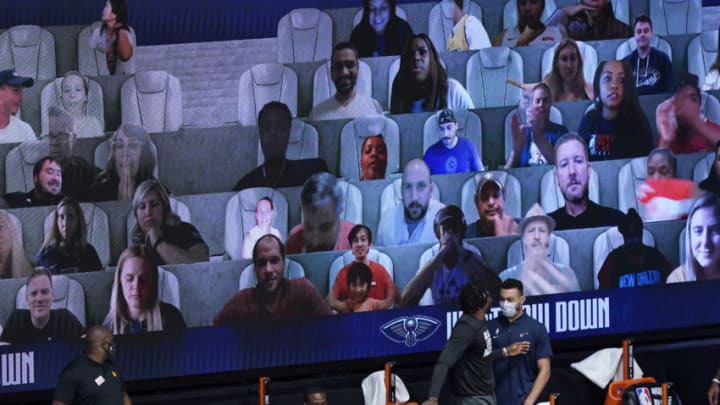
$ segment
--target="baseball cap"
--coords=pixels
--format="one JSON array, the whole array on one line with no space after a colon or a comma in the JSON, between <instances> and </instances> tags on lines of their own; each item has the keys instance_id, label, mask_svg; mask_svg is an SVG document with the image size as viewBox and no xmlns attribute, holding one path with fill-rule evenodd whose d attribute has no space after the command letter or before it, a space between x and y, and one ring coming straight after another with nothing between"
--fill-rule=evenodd
<instances>
[{"instance_id":1,"label":"baseball cap","mask_svg":"<svg viewBox=\"0 0 720 405\"><path fill-rule=\"evenodd\" d=\"M480 177L476 190L476 194L482 191L484 187L488 184L493 184L497 185L499 191L504 189L502 182L497 174L491 172L487 172Z\"/></svg>"},{"instance_id":2,"label":"baseball cap","mask_svg":"<svg viewBox=\"0 0 720 405\"><path fill-rule=\"evenodd\" d=\"M451 122L453 123L457 122L452 111L449 109L445 109L440 112L440 114L438 118L439 124L443 124Z\"/></svg>"},{"instance_id":3,"label":"baseball cap","mask_svg":"<svg viewBox=\"0 0 720 405\"><path fill-rule=\"evenodd\" d=\"M13 70L4 70L0 72L0 86L4 85L15 86L31 87L34 83L34 79L29 77L24 77L20 76Z\"/></svg>"}]
</instances>

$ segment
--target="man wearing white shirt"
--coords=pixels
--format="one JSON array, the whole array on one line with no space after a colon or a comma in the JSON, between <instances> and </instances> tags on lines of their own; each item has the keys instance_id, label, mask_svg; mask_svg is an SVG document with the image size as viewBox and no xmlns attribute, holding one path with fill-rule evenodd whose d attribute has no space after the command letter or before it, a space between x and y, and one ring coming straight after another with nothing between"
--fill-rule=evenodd
<instances>
[{"instance_id":1,"label":"man wearing white shirt","mask_svg":"<svg viewBox=\"0 0 720 405\"><path fill-rule=\"evenodd\" d=\"M18 143L37 140L35 133L29 125L15 116L19 110L23 99L23 87L29 87L33 85L35 81L31 78L18 76L13 70L5 70L0 72L0 143Z\"/></svg>"}]
</instances>

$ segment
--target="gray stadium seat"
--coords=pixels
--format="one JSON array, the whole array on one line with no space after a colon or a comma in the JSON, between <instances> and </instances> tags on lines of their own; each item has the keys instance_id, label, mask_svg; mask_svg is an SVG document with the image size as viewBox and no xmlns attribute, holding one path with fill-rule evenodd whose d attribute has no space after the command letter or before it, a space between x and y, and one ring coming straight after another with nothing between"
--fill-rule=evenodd
<instances>
[{"instance_id":1,"label":"gray stadium seat","mask_svg":"<svg viewBox=\"0 0 720 405\"><path fill-rule=\"evenodd\" d=\"M593 285L596 290L599 286L599 282L597 277L600 270L610 252L624 244L624 239L617 227L613 227L597 236L593 244ZM650 246L655 246L654 236L645 228L643 231L642 244Z\"/></svg>"},{"instance_id":2,"label":"gray stadium seat","mask_svg":"<svg viewBox=\"0 0 720 405\"><path fill-rule=\"evenodd\" d=\"M461 138L467 138L476 148L482 160L482 124L480 119L477 115L470 111L464 110L453 110L454 116L457 122L458 127L457 132L457 136ZM441 111L438 111L425 121L423 132L423 152L427 151L428 148L439 141L439 126L438 119Z\"/></svg>"},{"instance_id":3,"label":"gray stadium seat","mask_svg":"<svg viewBox=\"0 0 720 405\"><path fill-rule=\"evenodd\" d=\"M461 190L461 208L465 216L467 223L470 224L478 220L479 216L475 203L474 198L478 183L481 177L487 173L493 173L500 179L506 190L505 205L505 213L514 218L521 218L522 214L521 209L522 205L521 194L521 185L517 178L507 172L501 171L489 171L491 172L478 173L464 183Z\"/></svg>"},{"instance_id":4,"label":"gray stadium seat","mask_svg":"<svg viewBox=\"0 0 720 405\"><path fill-rule=\"evenodd\" d=\"M299 8L291 11L280 19L277 30L278 46L278 63L293 63L317 61L331 58L333 36L332 34L333 22L329 15L319 9L311 8Z\"/></svg>"},{"instance_id":5,"label":"gray stadium seat","mask_svg":"<svg viewBox=\"0 0 720 405\"><path fill-rule=\"evenodd\" d=\"M702 4L701 0L649 0L649 15L653 22L653 31L658 35L677 35L699 33L702 31Z\"/></svg>"},{"instance_id":6,"label":"gray stadium seat","mask_svg":"<svg viewBox=\"0 0 720 405\"><path fill-rule=\"evenodd\" d=\"M331 75L330 60L317 68L313 76L313 107L337 93ZM372 71L369 65L360 59L359 64L359 70L355 89L357 93L368 97L372 97Z\"/></svg>"},{"instance_id":7,"label":"gray stadium seat","mask_svg":"<svg viewBox=\"0 0 720 405\"><path fill-rule=\"evenodd\" d=\"M337 184L340 186L343 198L343 206L340 215L340 220L349 222L353 224L363 224L363 196L358 186L343 180L337 180ZM300 218L301 223L304 222L304 217L301 204L300 202Z\"/></svg>"},{"instance_id":8,"label":"gray stadium seat","mask_svg":"<svg viewBox=\"0 0 720 405\"><path fill-rule=\"evenodd\" d=\"M111 75L107 67L106 57L104 53L96 49L90 47L90 39L94 30L100 28L102 22L98 21L82 29L78 35L77 49L78 53L78 70L82 73L89 76L100 76ZM136 58L135 51L133 55L127 62L117 61L116 70L116 75L130 75L136 72L135 62ZM129 26L129 32L132 44L137 44L136 35L133 28Z\"/></svg>"},{"instance_id":9,"label":"gray stadium seat","mask_svg":"<svg viewBox=\"0 0 720 405\"><path fill-rule=\"evenodd\" d=\"M690 41L688 45L688 72L698 75L701 84L716 58L718 51L718 35L716 30L705 31Z\"/></svg>"},{"instance_id":10,"label":"gray stadium seat","mask_svg":"<svg viewBox=\"0 0 720 405\"><path fill-rule=\"evenodd\" d=\"M251 188L240 191L230 198L226 206L225 215L225 223L224 244L226 255L232 260L236 260L241 258L242 245L245 233L256 225L255 216L257 201L265 197L271 197L275 213L273 220L272 226L279 230L282 240L287 240L288 224L288 202L286 197L282 193L270 188Z\"/></svg>"},{"instance_id":11,"label":"gray stadium seat","mask_svg":"<svg viewBox=\"0 0 720 405\"><path fill-rule=\"evenodd\" d=\"M340 176L351 181L359 180L361 175L360 160L362 144L367 137L381 134L387 147L387 160L386 179L390 174L398 172L400 159L399 130L398 124L390 118L380 115L356 118L346 124L343 128L340 135Z\"/></svg>"},{"instance_id":12,"label":"gray stadium seat","mask_svg":"<svg viewBox=\"0 0 720 405\"><path fill-rule=\"evenodd\" d=\"M95 249L104 268L108 266L110 259L110 234L109 221L107 213L97 206L90 203L79 203L83 212L87 228L87 242L91 244ZM53 224L54 214L53 210L45 217L43 227L45 236Z\"/></svg>"},{"instance_id":13,"label":"gray stadium seat","mask_svg":"<svg viewBox=\"0 0 720 405\"><path fill-rule=\"evenodd\" d=\"M362 20L364 12L362 7L355 14L353 18L353 28L357 26L360 22ZM407 17L406 13L401 7L397 6L395 8L395 13L397 17L403 20L407 21Z\"/></svg>"},{"instance_id":14,"label":"gray stadium seat","mask_svg":"<svg viewBox=\"0 0 720 405\"><path fill-rule=\"evenodd\" d=\"M632 23L630 16L630 8L629 1L625 0L611 0L611 3L613 10L614 15L616 19L629 25ZM582 0L578 0L578 4L579 2Z\"/></svg>"},{"instance_id":15,"label":"gray stadium seat","mask_svg":"<svg viewBox=\"0 0 720 405\"><path fill-rule=\"evenodd\" d=\"M630 38L620 44L616 50L616 60L622 60L631 53L637 48L637 44L635 38ZM650 42L650 46L666 54L671 62L673 58L672 49L670 45L666 40L662 38L655 34Z\"/></svg>"},{"instance_id":16,"label":"gray stadium seat","mask_svg":"<svg viewBox=\"0 0 720 405\"><path fill-rule=\"evenodd\" d=\"M180 294L179 283L176 275L158 266L158 292L160 297L160 301L173 305L178 309L180 309Z\"/></svg>"},{"instance_id":17,"label":"gray stadium seat","mask_svg":"<svg viewBox=\"0 0 720 405\"><path fill-rule=\"evenodd\" d=\"M428 35L438 52L442 52L447 50L449 41L454 23L453 25L452 15L454 4L453 0L442 0L430 10L428 18ZM478 4L471 0L464 1L463 10L465 14L469 14L475 16L479 21L483 21L481 8Z\"/></svg>"},{"instance_id":18,"label":"gray stadium seat","mask_svg":"<svg viewBox=\"0 0 720 405\"><path fill-rule=\"evenodd\" d=\"M637 192L639 185L645 182L647 175L647 157L639 157L631 160L622 166L618 174L618 209L625 214L630 208L635 208L643 220L645 217L645 205L638 202L637 197Z\"/></svg>"},{"instance_id":19,"label":"gray stadium seat","mask_svg":"<svg viewBox=\"0 0 720 405\"><path fill-rule=\"evenodd\" d=\"M351 251L346 251L335 259L331 264L328 279L328 291L332 291L335 282L338 274L345 266L353 262L355 259ZM375 249L371 248L368 253L368 259L374 262L381 264L388 272L391 280L394 280L394 266L391 258L386 254Z\"/></svg>"},{"instance_id":20,"label":"gray stadium seat","mask_svg":"<svg viewBox=\"0 0 720 405\"><path fill-rule=\"evenodd\" d=\"M33 142L27 142L20 144L8 152L5 159L5 189L7 193L16 191L27 192L34 188L33 173L33 168L36 162L49 154L49 145L47 141L37 141Z\"/></svg>"},{"instance_id":21,"label":"gray stadium seat","mask_svg":"<svg viewBox=\"0 0 720 405\"><path fill-rule=\"evenodd\" d=\"M540 204L547 214L565 205L564 198L556 179L555 166L544 174L541 179L540 191ZM599 204L600 200L599 193L600 192L599 179L597 172L591 166L590 171L590 176L588 184L589 192L589 199L594 202Z\"/></svg>"},{"instance_id":22,"label":"gray stadium seat","mask_svg":"<svg viewBox=\"0 0 720 405\"><path fill-rule=\"evenodd\" d=\"M582 41L576 41L583 61L583 70L584 78L587 83L593 83L595 71L598 65L598 59L597 50L590 45ZM544 51L542 55L541 70L541 78L544 78L552 70L554 53L558 45L557 43Z\"/></svg>"},{"instance_id":23,"label":"gray stadium seat","mask_svg":"<svg viewBox=\"0 0 720 405\"><path fill-rule=\"evenodd\" d=\"M317 130L313 126L298 118L294 118L292 121L287 150L285 154L286 158L295 160L313 158L319 157L319 136ZM264 155L262 151L262 147L261 142L258 142L258 155L257 160L259 165L264 164Z\"/></svg>"},{"instance_id":24,"label":"gray stadium seat","mask_svg":"<svg viewBox=\"0 0 720 405\"><path fill-rule=\"evenodd\" d=\"M568 242L563 238L552 233L550 233L549 244L548 259L553 263L559 263L570 267L570 255ZM521 263L525 258L524 253L524 249L521 238L511 244L507 253L507 269Z\"/></svg>"},{"instance_id":25,"label":"gray stadium seat","mask_svg":"<svg viewBox=\"0 0 720 405\"><path fill-rule=\"evenodd\" d=\"M386 186L381 193L380 204L380 209L379 213L383 213L389 208L402 203L402 192L401 190L402 178L398 178ZM438 185L433 182L432 199L439 201L441 201L440 189Z\"/></svg>"},{"instance_id":26,"label":"gray stadium seat","mask_svg":"<svg viewBox=\"0 0 720 405\"><path fill-rule=\"evenodd\" d=\"M191 218L191 214L188 206L184 202L180 201L173 197L169 197L170 205L172 212L179 216L183 222L192 223ZM132 231L135 226L137 222L134 213L132 211L128 212L126 223L127 237L128 246L132 244Z\"/></svg>"},{"instance_id":27,"label":"gray stadium seat","mask_svg":"<svg viewBox=\"0 0 720 405\"><path fill-rule=\"evenodd\" d=\"M250 288L254 288L257 284L257 279L254 272L254 265L252 264L246 266L241 273L239 281L239 290ZM286 279L303 278L305 277L305 271L301 264L286 257L285 262L285 271L284 276Z\"/></svg>"},{"instance_id":28,"label":"gray stadium seat","mask_svg":"<svg viewBox=\"0 0 720 405\"><path fill-rule=\"evenodd\" d=\"M143 126L150 133L158 132L177 131L183 126L182 91L179 80L174 76L162 71L142 71L125 81L121 88L121 117L122 123L131 123Z\"/></svg>"},{"instance_id":29,"label":"gray stadium seat","mask_svg":"<svg viewBox=\"0 0 720 405\"><path fill-rule=\"evenodd\" d=\"M266 63L255 65L241 74L239 84L238 120L240 124L246 126L253 126L257 124L257 115L264 105L271 101L280 101L287 104L293 116L297 116L298 90L298 82L297 75L294 70L280 63Z\"/></svg>"},{"instance_id":30,"label":"gray stadium seat","mask_svg":"<svg viewBox=\"0 0 720 405\"><path fill-rule=\"evenodd\" d=\"M33 78L37 81L41 80L52 79L56 78L56 66L55 43L53 35L42 27L35 25L21 25L12 27L0 34L0 70L12 69L19 75Z\"/></svg>"},{"instance_id":31,"label":"gray stadium seat","mask_svg":"<svg viewBox=\"0 0 720 405\"><path fill-rule=\"evenodd\" d=\"M512 116L518 113L518 109L516 108L508 113L505 118L504 128L504 137L505 155L506 161L509 156L512 150ZM551 106L550 114L549 117L550 121L559 124L563 125L563 117L561 112L556 106Z\"/></svg>"},{"instance_id":32,"label":"gray stadium seat","mask_svg":"<svg viewBox=\"0 0 720 405\"><path fill-rule=\"evenodd\" d=\"M48 110L50 106L57 106L63 109L62 96L62 90L61 85L64 78L58 78L53 81L45 85L41 93L41 136L46 136L49 132L49 119ZM88 78L88 88L86 112L87 115L95 117L103 130L104 131L105 125L104 110L103 91L101 86L94 80ZM101 132L95 136L102 136L105 134Z\"/></svg>"},{"instance_id":33,"label":"gray stadium seat","mask_svg":"<svg viewBox=\"0 0 720 405\"><path fill-rule=\"evenodd\" d=\"M508 83L509 78L521 83L524 83L523 66L523 60L519 53L506 47L493 47L479 50L468 59L466 66L466 88L471 97L476 108L485 108L515 105L520 98L522 90Z\"/></svg>"},{"instance_id":34,"label":"gray stadium seat","mask_svg":"<svg viewBox=\"0 0 720 405\"><path fill-rule=\"evenodd\" d=\"M709 153L704 157L697 161L693 168L692 178L693 182L698 183L708 177L708 176L714 165L715 157L715 151Z\"/></svg>"},{"instance_id":35,"label":"gray stadium seat","mask_svg":"<svg viewBox=\"0 0 720 405\"><path fill-rule=\"evenodd\" d=\"M504 7L503 16L503 29L510 29L516 27L518 23L517 4L517 0L508 0ZM545 7L541 16L541 21L546 22L550 18L557 8L554 0L545 0Z\"/></svg>"},{"instance_id":36,"label":"gray stadium seat","mask_svg":"<svg viewBox=\"0 0 720 405\"><path fill-rule=\"evenodd\" d=\"M701 106L700 108L702 113L707 119L716 123L720 123L720 101L714 96L710 94L705 92L701 92Z\"/></svg>"},{"instance_id":37,"label":"gray stadium seat","mask_svg":"<svg viewBox=\"0 0 720 405\"><path fill-rule=\"evenodd\" d=\"M86 323L85 297L82 285L78 282L64 275L52 275L53 295L53 300L51 304L51 309L66 309L74 315L84 327ZM26 285L23 285L16 294L16 309L28 309L26 298Z\"/></svg>"}]
</instances>

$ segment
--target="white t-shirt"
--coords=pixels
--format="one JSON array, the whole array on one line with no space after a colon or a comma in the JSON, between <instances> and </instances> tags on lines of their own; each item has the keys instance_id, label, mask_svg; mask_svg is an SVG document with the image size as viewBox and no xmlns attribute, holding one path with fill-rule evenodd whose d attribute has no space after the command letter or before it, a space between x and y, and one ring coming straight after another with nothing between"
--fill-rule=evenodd
<instances>
[{"instance_id":1,"label":"white t-shirt","mask_svg":"<svg viewBox=\"0 0 720 405\"><path fill-rule=\"evenodd\" d=\"M482 23L473 15L468 15L465 21L465 35L469 50L477 50L490 47L492 46L488 35ZM454 35L460 23L459 21L452 29L452 34Z\"/></svg>"},{"instance_id":2,"label":"white t-shirt","mask_svg":"<svg viewBox=\"0 0 720 405\"><path fill-rule=\"evenodd\" d=\"M702 91L716 90L720 90L720 72L717 68L708 72L704 79L704 83L702 85Z\"/></svg>"},{"instance_id":3,"label":"white t-shirt","mask_svg":"<svg viewBox=\"0 0 720 405\"><path fill-rule=\"evenodd\" d=\"M382 114L382 109L378 101L372 98L356 93L354 99L346 106L341 105L337 100L334 95L323 101L312 109L309 118L312 121L343 119L349 119L374 115Z\"/></svg>"},{"instance_id":4,"label":"white t-shirt","mask_svg":"<svg viewBox=\"0 0 720 405\"><path fill-rule=\"evenodd\" d=\"M10 116L10 120L7 127L0 129L0 143L18 143L35 141L37 138L33 130L29 124L14 116Z\"/></svg>"}]
</instances>

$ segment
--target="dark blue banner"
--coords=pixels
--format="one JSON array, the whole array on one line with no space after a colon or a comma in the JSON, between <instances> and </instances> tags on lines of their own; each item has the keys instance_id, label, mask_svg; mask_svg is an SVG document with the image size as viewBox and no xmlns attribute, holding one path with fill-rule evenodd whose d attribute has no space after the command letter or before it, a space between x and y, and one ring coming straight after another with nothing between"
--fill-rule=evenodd
<instances>
[{"instance_id":1,"label":"dark blue banner","mask_svg":"<svg viewBox=\"0 0 720 405\"><path fill-rule=\"evenodd\" d=\"M181 336L170 336L160 333L117 337L117 363L128 381L341 361L379 357L396 358L403 355L441 350L460 314L456 309L437 306L384 311L281 322L251 323L238 328L207 327L189 329ZM720 313L711 310L688 311L690 302L690 308L714 308L717 303L717 292L720 282L705 282L553 295L528 298L526 309L529 314L545 324L553 341L590 336L619 335L630 336L635 333L720 324ZM66 364L81 353L80 344L71 345L55 342L41 345L0 347L0 394L53 388L60 373ZM497 308L493 308L492 317L498 314Z\"/></svg>"}]
</instances>

